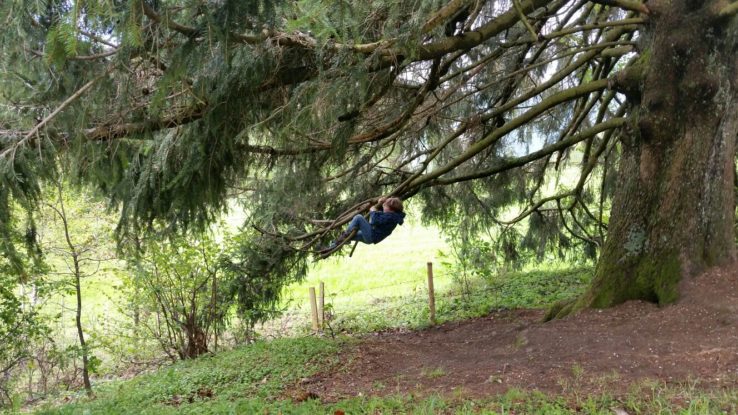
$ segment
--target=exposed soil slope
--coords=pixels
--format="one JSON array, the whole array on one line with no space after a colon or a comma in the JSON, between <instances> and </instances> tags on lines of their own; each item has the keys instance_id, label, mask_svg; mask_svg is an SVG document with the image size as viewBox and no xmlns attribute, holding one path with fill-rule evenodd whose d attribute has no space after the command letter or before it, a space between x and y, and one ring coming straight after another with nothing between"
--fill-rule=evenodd
<instances>
[{"instance_id":1,"label":"exposed soil slope","mask_svg":"<svg viewBox=\"0 0 738 415\"><path fill-rule=\"evenodd\" d=\"M326 400L358 395L380 395L401 392L421 393L461 391L464 395L477 396L502 393L512 387L540 390L553 393L609 391L622 393L634 382L651 379L672 383L698 378L703 384L732 385L738 378L738 262L730 266L713 269L696 278L683 282L683 298L676 304L661 308L645 302L630 302L607 310L588 310L566 319L542 323L543 310L519 310L496 312L484 318L443 325L419 332L387 333L374 335L343 355L345 365L335 373L325 373L313 379L306 380L302 386Z\"/></svg>"}]
</instances>

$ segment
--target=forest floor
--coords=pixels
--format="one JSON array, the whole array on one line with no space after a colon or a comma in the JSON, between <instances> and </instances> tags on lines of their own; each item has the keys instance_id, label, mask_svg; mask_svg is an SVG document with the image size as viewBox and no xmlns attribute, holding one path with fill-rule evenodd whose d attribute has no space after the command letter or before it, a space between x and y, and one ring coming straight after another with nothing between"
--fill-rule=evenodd
<instances>
[{"instance_id":1,"label":"forest floor","mask_svg":"<svg viewBox=\"0 0 738 415\"><path fill-rule=\"evenodd\" d=\"M629 302L607 310L588 310L561 320L542 322L544 310L512 310L495 312L485 317L441 325L420 331L392 331L374 334L343 350L340 358L341 364L330 371L302 380L291 393L303 390L327 403L354 396L380 396L400 393L421 396L436 394L474 398L501 394L512 388L540 391L553 394L594 394L605 392L616 395L649 381L671 384L695 383L708 388L734 388L738 381L738 262L730 266L712 269L700 276L683 282L682 298L678 303L661 308L645 302Z\"/></svg>"}]
</instances>

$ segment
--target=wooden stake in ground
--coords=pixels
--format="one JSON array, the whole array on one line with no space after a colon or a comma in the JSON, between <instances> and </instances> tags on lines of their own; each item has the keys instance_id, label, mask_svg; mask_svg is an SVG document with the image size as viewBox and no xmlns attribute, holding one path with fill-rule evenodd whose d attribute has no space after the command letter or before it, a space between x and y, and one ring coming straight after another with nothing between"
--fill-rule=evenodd
<instances>
[{"instance_id":1,"label":"wooden stake in ground","mask_svg":"<svg viewBox=\"0 0 738 415\"><path fill-rule=\"evenodd\" d=\"M312 328L314 332L319 332L318 316L316 296L315 287L309 287L309 293L311 305L312 317Z\"/></svg>"},{"instance_id":2,"label":"wooden stake in ground","mask_svg":"<svg viewBox=\"0 0 738 415\"><path fill-rule=\"evenodd\" d=\"M325 284L321 281L319 285L318 306L318 313L319 325L322 330L324 328L325 320L325 313L324 309L325 299Z\"/></svg>"},{"instance_id":3,"label":"wooden stake in ground","mask_svg":"<svg viewBox=\"0 0 738 415\"><path fill-rule=\"evenodd\" d=\"M433 266L432 262L427 262L428 287L429 303L430 319L430 323L435 324L436 322L436 317L435 300L433 278Z\"/></svg>"}]
</instances>

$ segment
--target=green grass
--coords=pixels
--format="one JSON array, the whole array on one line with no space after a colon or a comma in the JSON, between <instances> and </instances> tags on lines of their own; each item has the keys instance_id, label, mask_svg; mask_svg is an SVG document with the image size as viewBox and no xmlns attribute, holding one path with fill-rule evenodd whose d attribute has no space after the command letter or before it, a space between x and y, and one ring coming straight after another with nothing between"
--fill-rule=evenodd
<instances>
[{"instance_id":1,"label":"green grass","mask_svg":"<svg viewBox=\"0 0 738 415\"><path fill-rule=\"evenodd\" d=\"M352 246L347 245L343 248L344 256L337 255L316 264L304 282L292 285L285 290L286 297L300 300L306 297L310 286L317 286L321 280L325 283L327 296L336 307L352 306L361 307L371 304L379 298L394 297L418 287L425 287L427 279L427 262L435 262L439 252L448 250L448 246L436 228L428 228L419 226L411 222L398 227L393 234L379 244L371 245L359 243L352 258L347 256ZM447 273L440 272L436 277L436 281L440 288L449 284L451 279ZM441 266L436 262L435 267Z\"/></svg>"},{"instance_id":2,"label":"green grass","mask_svg":"<svg viewBox=\"0 0 738 415\"><path fill-rule=\"evenodd\" d=\"M94 384L97 399L80 398L79 402L61 407L40 409L37 413L46 414L195 414L218 413L252 413L244 410L255 405L263 407L278 398L284 388L294 384L303 378L315 374L318 370L334 366L341 342L313 337L305 337L265 342L260 342L231 351L178 363L150 374L141 375L129 381Z\"/></svg>"},{"instance_id":3,"label":"green grass","mask_svg":"<svg viewBox=\"0 0 738 415\"><path fill-rule=\"evenodd\" d=\"M344 247L344 256L337 255L317 263L304 281L285 288L284 295L287 318L297 320L301 329L305 330L310 321L309 287L318 287L321 280L325 285L327 306L338 320L332 323L336 330L363 332L378 330L389 327L406 326L418 327L420 321L427 320L427 312L417 300L427 297L427 262L433 262L435 267L435 286L438 291L448 290L453 284L452 275L437 261L440 252L449 250L438 229L419 226L410 218L404 225L399 227L385 241L375 245L358 244L354 256L348 257L351 246Z\"/></svg>"},{"instance_id":4,"label":"green grass","mask_svg":"<svg viewBox=\"0 0 738 415\"><path fill-rule=\"evenodd\" d=\"M734 414L738 408L738 393L735 389L721 390L702 389L697 383L667 386L659 383L642 382L624 396L615 397L606 393L590 396L575 394L552 396L539 392L512 388L502 395L481 399L466 399L462 390L449 396L411 394L352 398L324 404L318 400L295 402L289 399L279 399L284 388L292 386L301 377L311 375L321 367L335 364L335 353L342 343L313 337L282 340L248 346L235 351L187 362L127 381L98 386L97 399L82 398L74 404L38 409L39 414L292 414L489 414L535 414L548 415L583 414L612 415L617 408L629 414L679 414L683 415ZM443 377L443 371L436 369L429 372L428 377Z\"/></svg>"}]
</instances>

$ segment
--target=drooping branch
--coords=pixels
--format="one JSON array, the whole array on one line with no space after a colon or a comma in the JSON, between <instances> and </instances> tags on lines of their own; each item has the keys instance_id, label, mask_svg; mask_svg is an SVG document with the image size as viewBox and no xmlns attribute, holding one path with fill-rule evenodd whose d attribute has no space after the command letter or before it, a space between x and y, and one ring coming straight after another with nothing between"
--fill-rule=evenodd
<instances>
[{"instance_id":1,"label":"drooping branch","mask_svg":"<svg viewBox=\"0 0 738 415\"><path fill-rule=\"evenodd\" d=\"M184 125L199 120L205 115L208 108L206 102L202 104L187 108L167 117L151 119L139 122L111 124L106 124L85 130L84 135L86 139L95 141L100 140L109 140L146 132L151 132ZM434 65L422 91L418 92L415 98L400 115L382 126L376 127L369 131L356 134L346 140L347 144L358 145L383 139L397 131L409 121L414 112L423 102L428 93L437 86L439 74L438 65ZM245 152L277 156L291 156L311 153L319 151L330 150L333 146L328 142L321 142L308 145L302 148L285 148L281 149L269 146L249 145L243 145L238 148Z\"/></svg>"},{"instance_id":2,"label":"drooping branch","mask_svg":"<svg viewBox=\"0 0 738 415\"><path fill-rule=\"evenodd\" d=\"M105 45L108 46L113 49L117 49L121 46L119 45L114 43L109 40L107 40L91 32L84 30L79 30L79 33L84 36L85 36L94 41Z\"/></svg>"},{"instance_id":3,"label":"drooping branch","mask_svg":"<svg viewBox=\"0 0 738 415\"><path fill-rule=\"evenodd\" d=\"M512 219L508 220L498 220L499 223L503 225L512 225L516 224L520 222L535 212L539 211L543 206L550 202L559 201L570 197L575 196L575 191L569 190L550 196L541 199L534 203L522 212L516 216Z\"/></svg>"},{"instance_id":4,"label":"drooping branch","mask_svg":"<svg viewBox=\"0 0 738 415\"><path fill-rule=\"evenodd\" d=\"M460 155L449 162L424 175L420 176L409 185L409 189L418 188L447 173L462 165L465 162L497 142L500 138L530 121L547 110L556 106L564 102L572 100L589 93L607 88L608 84L608 79L600 79L575 87L561 91L546 98L521 115L509 121L499 128L494 130L482 139L472 145Z\"/></svg>"},{"instance_id":5,"label":"drooping branch","mask_svg":"<svg viewBox=\"0 0 738 415\"><path fill-rule=\"evenodd\" d=\"M19 140L11 145L0 154L0 159L10 155L12 157L20 146L24 145L32 139L38 136L41 130L52 120L65 109L86 93L89 89L106 76L112 70L113 66L111 65L106 71L86 83L71 95L38 123Z\"/></svg>"},{"instance_id":6,"label":"drooping branch","mask_svg":"<svg viewBox=\"0 0 738 415\"><path fill-rule=\"evenodd\" d=\"M84 130L83 134L87 140L96 141L105 141L137 134L171 128L187 124L202 118L205 113L205 106L201 105L197 105L192 107L184 109L180 112L174 114L167 117L144 120L146 121L112 124L105 124Z\"/></svg>"},{"instance_id":7,"label":"drooping branch","mask_svg":"<svg viewBox=\"0 0 738 415\"><path fill-rule=\"evenodd\" d=\"M143 11L145 15L158 24L163 24L170 29L183 34L188 37L195 37L200 35L201 31L196 28L180 24L169 18L160 16L154 9L149 6L145 0L141 0L140 3Z\"/></svg>"},{"instance_id":8,"label":"drooping branch","mask_svg":"<svg viewBox=\"0 0 738 415\"><path fill-rule=\"evenodd\" d=\"M462 175L454 177L434 180L428 186L440 186L487 177L518 167L523 166L532 162L546 157L554 153L573 146L602 132L621 127L626 122L626 118L613 118L608 120L557 142L525 156L507 160L491 168L475 172L472 174Z\"/></svg>"},{"instance_id":9,"label":"drooping branch","mask_svg":"<svg viewBox=\"0 0 738 415\"><path fill-rule=\"evenodd\" d=\"M520 20L522 21L524 25L531 35L531 39L538 39L539 35L535 29L530 23L526 17L521 5L520 4L519 0L513 0L513 4L515 8L519 15Z\"/></svg>"}]
</instances>

